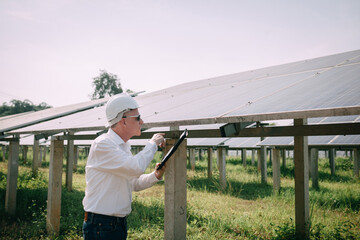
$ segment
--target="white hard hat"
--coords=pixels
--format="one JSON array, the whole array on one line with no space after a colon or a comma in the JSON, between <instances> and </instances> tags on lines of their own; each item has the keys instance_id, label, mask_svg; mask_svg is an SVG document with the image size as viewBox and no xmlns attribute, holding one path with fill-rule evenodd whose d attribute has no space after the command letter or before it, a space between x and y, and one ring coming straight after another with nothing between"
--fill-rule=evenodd
<instances>
[{"instance_id":1,"label":"white hard hat","mask_svg":"<svg viewBox=\"0 0 360 240\"><path fill-rule=\"evenodd\" d=\"M106 115L108 123L107 127L109 127L121 120L122 117L124 113L133 109L135 109L139 108L139 106L135 100L129 95L125 93L121 93L113 96L110 98L106 105Z\"/></svg>"}]
</instances>

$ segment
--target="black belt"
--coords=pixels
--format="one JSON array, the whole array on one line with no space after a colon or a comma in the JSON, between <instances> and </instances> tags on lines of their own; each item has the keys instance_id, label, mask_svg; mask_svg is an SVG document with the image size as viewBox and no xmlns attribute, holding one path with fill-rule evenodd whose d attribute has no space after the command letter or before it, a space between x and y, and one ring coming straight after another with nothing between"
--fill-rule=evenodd
<instances>
[{"instance_id":1,"label":"black belt","mask_svg":"<svg viewBox=\"0 0 360 240\"><path fill-rule=\"evenodd\" d=\"M119 217L106 215L98 214L90 212L85 212L84 221L87 222L89 220L94 221L92 220L99 219L105 219L115 221L120 223L126 221L126 217Z\"/></svg>"}]
</instances>

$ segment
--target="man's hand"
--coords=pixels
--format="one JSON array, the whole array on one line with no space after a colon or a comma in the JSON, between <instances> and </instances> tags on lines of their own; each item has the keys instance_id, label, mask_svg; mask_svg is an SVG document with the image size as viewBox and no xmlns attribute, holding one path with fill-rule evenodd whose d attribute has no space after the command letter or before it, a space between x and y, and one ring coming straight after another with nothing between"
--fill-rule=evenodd
<instances>
[{"instance_id":1,"label":"man's hand","mask_svg":"<svg viewBox=\"0 0 360 240\"><path fill-rule=\"evenodd\" d=\"M164 147L165 147L165 142L164 135L166 134L162 133L158 133L154 134L150 141L151 141L155 142L157 146Z\"/></svg>"},{"instance_id":2,"label":"man's hand","mask_svg":"<svg viewBox=\"0 0 360 240\"><path fill-rule=\"evenodd\" d=\"M161 163L157 163L155 169L155 175L158 180L160 180L165 172L166 167L166 163L160 170L156 170L160 164Z\"/></svg>"}]
</instances>

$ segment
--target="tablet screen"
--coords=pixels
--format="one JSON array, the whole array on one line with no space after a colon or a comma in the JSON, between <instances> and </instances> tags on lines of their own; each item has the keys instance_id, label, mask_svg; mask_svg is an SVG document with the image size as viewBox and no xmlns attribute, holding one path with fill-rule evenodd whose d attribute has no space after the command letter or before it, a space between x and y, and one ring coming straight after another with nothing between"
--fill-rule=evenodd
<instances>
[{"instance_id":1,"label":"tablet screen","mask_svg":"<svg viewBox=\"0 0 360 240\"><path fill-rule=\"evenodd\" d=\"M188 132L186 128L185 131L182 133L180 137L174 145L168 152L164 157L161 162L157 169L158 170L162 168L165 164L166 162L172 155L177 149L178 147L186 137L188 134Z\"/></svg>"}]
</instances>

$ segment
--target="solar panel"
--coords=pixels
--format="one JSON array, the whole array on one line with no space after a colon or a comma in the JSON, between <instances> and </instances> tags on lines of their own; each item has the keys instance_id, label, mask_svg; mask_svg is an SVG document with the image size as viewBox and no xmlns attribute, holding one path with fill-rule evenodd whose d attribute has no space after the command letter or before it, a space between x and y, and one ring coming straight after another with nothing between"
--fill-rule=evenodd
<instances>
[{"instance_id":1,"label":"solar panel","mask_svg":"<svg viewBox=\"0 0 360 240\"><path fill-rule=\"evenodd\" d=\"M229 118L235 117L237 121L246 121L247 116L252 116L251 121L258 121L289 118L297 118L299 112L306 111L317 111L325 109L339 109L337 114L344 115L348 112L341 109L352 109L352 115L360 113L360 63L359 59L360 50L318 58L249 71L182 84L151 93L136 96L138 103L143 106L139 110L145 123L144 127L184 125L197 125L229 122ZM104 107L93 109L63 117L43 124L39 124L13 132L58 130L71 129L81 130L90 129L103 129L106 122L104 115ZM322 117L327 116L335 116L334 111L327 111L317 115ZM306 114L302 117L312 117Z\"/></svg>"},{"instance_id":2,"label":"solar panel","mask_svg":"<svg viewBox=\"0 0 360 240\"><path fill-rule=\"evenodd\" d=\"M54 118L59 118L63 116L71 114L98 106L105 103L107 99L100 99L96 100L90 101L87 102L69 105L61 107L51 108L40 111L30 113L26 114L20 114L16 116L10 118L6 118L0 121L0 133L10 131L14 129L20 128L35 124L44 121L48 121ZM47 130L51 129L50 125ZM76 124L76 122L73 123Z\"/></svg>"},{"instance_id":3,"label":"solar panel","mask_svg":"<svg viewBox=\"0 0 360 240\"><path fill-rule=\"evenodd\" d=\"M309 136L308 139L308 145L311 146L329 146L327 147L336 146L360 146L360 136L358 135L348 135L344 136L342 135L339 135L335 136ZM270 137L266 139L257 145L262 146L271 146L275 147L277 146L281 147L288 146L293 146L294 144L294 138L292 137Z\"/></svg>"},{"instance_id":4,"label":"solar panel","mask_svg":"<svg viewBox=\"0 0 360 240\"><path fill-rule=\"evenodd\" d=\"M259 148L258 144L261 142L261 139L257 137L253 137L255 138L231 138L226 141L225 144L229 146L229 148L244 148L248 149L255 148Z\"/></svg>"}]
</instances>

